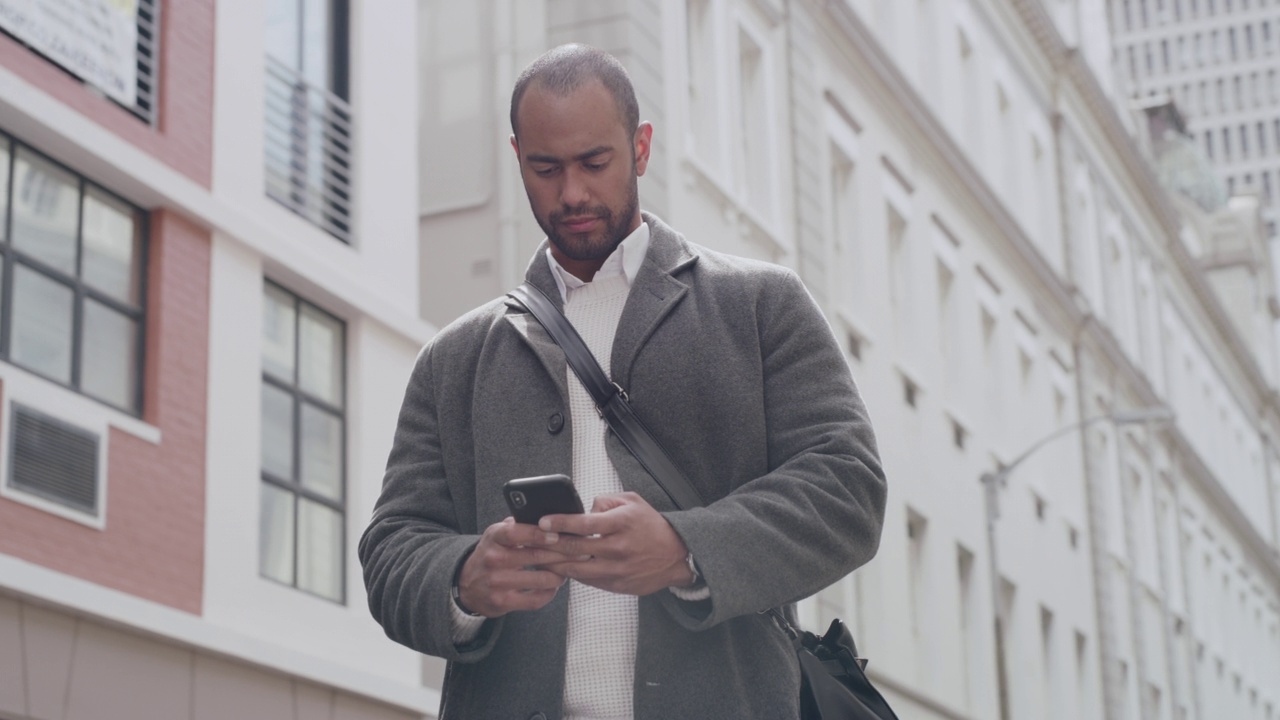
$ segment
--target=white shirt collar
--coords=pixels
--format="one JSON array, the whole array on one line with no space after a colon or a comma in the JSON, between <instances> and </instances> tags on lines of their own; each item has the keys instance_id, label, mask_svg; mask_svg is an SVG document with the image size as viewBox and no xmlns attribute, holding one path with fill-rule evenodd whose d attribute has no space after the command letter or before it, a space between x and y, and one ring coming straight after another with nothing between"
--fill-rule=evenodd
<instances>
[{"instance_id":1,"label":"white shirt collar","mask_svg":"<svg viewBox=\"0 0 1280 720\"><path fill-rule=\"evenodd\" d=\"M603 278L621 274L625 276L628 287L633 283L643 263L650 241L650 232L648 224L642 221L636 230L629 234L610 255L596 274L595 278ZM568 302L568 289L576 289L587 284L562 267L555 259L549 248L545 252L546 258L563 301Z\"/></svg>"}]
</instances>

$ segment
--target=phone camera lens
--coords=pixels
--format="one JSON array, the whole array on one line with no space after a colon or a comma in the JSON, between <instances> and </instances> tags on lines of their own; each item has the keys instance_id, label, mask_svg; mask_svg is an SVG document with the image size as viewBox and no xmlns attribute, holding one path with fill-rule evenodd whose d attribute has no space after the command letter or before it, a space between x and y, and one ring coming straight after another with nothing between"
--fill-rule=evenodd
<instances>
[{"instance_id":1,"label":"phone camera lens","mask_svg":"<svg viewBox=\"0 0 1280 720\"><path fill-rule=\"evenodd\" d=\"M511 494L511 500L513 505L518 508L522 508L528 503L523 493L516 491Z\"/></svg>"}]
</instances>

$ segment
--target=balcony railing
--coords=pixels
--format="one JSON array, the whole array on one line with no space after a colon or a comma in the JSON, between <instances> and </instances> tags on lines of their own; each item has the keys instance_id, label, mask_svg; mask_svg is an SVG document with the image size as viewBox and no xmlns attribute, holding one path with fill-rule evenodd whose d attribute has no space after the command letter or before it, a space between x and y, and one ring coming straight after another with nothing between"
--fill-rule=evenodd
<instances>
[{"instance_id":1,"label":"balcony railing","mask_svg":"<svg viewBox=\"0 0 1280 720\"><path fill-rule=\"evenodd\" d=\"M159 24L159 10L157 0L141 0L137 5L137 76L135 106L129 110L148 123L154 125L156 120L156 104L158 88L159 50L158 28Z\"/></svg>"},{"instance_id":2,"label":"balcony railing","mask_svg":"<svg viewBox=\"0 0 1280 720\"><path fill-rule=\"evenodd\" d=\"M266 194L342 241L350 244L352 225L351 155L352 113L346 101L325 89L313 85L292 69L267 56L265 139Z\"/></svg>"}]
</instances>

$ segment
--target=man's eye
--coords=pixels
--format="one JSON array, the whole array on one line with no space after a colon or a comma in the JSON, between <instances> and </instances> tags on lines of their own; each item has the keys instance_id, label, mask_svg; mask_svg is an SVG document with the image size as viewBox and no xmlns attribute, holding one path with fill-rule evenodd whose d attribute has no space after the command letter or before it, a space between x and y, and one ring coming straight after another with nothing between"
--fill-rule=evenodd
<instances>
[{"instance_id":1,"label":"man's eye","mask_svg":"<svg viewBox=\"0 0 1280 720\"><path fill-rule=\"evenodd\" d=\"M583 164L586 169L590 171L598 171L603 170L606 166L608 162L604 162L592 163L588 162Z\"/></svg>"},{"instance_id":2,"label":"man's eye","mask_svg":"<svg viewBox=\"0 0 1280 720\"><path fill-rule=\"evenodd\" d=\"M549 177L555 174L558 169L555 166L549 167L534 168L535 174L540 177Z\"/></svg>"}]
</instances>

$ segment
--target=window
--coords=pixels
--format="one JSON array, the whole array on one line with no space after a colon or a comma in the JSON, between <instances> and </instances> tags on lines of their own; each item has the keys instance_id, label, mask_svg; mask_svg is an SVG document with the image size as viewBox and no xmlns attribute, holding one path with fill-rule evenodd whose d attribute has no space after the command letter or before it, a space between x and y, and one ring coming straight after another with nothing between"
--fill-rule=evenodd
<instances>
[{"instance_id":1,"label":"window","mask_svg":"<svg viewBox=\"0 0 1280 720\"><path fill-rule=\"evenodd\" d=\"M260 573L266 577L340 603L345 601L344 525L345 509L345 328L341 321L269 281L264 287L261 460L262 474L260 525Z\"/></svg>"},{"instance_id":2,"label":"window","mask_svg":"<svg viewBox=\"0 0 1280 720\"><path fill-rule=\"evenodd\" d=\"M742 189L750 206L768 220L774 218L773 205L776 198L770 185L776 175L772 160L772 139L768 123L769 114L765 109L771 107L768 91L768 71L764 50L746 31L739 31L739 157L742 161L741 172Z\"/></svg>"},{"instance_id":3,"label":"window","mask_svg":"<svg viewBox=\"0 0 1280 720\"><path fill-rule=\"evenodd\" d=\"M959 600L959 621L961 641L961 649L959 661L956 665L964 675L965 707L971 709L976 695L982 691L974 687L978 679L972 669L975 664L972 659L977 651L978 634L985 625L977 616L978 611L975 599L974 554L962 545L957 545L957 565Z\"/></svg>"},{"instance_id":4,"label":"window","mask_svg":"<svg viewBox=\"0 0 1280 720\"><path fill-rule=\"evenodd\" d=\"M686 59L688 66L688 88L689 136L694 154L712 169L719 170L721 163L718 101L718 89L720 85L717 76L715 30L716 26L711 0L689 0L686 9Z\"/></svg>"},{"instance_id":5,"label":"window","mask_svg":"<svg viewBox=\"0 0 1280 720\"><path fill-rule=\"evenodd\" d=\"M909 300L911 290L910 283L911 278L909 265L906 256L907 220L892 203L886 203L888 251L890 269L889 286L889 299L892 308L900 313L900 317L906 316L901 310Z\"/></svg>"},{"instance_id":6,"label":"window","mask_svg":"<svg viewBox=\"0 0 1280 720\"><path fill-rule=\"evenodd\" d=\"M266 130L266 194L345 243L351 241L351 153L353 116L348 101L348 0L269 0L267 4L266 43L267 47Z\"/></svg>"},{"instance_id":7,"label":"window","mask_svg":"<svg viewBox=\"0 0 1280 720\"><path fill-rule=\"evenodd\" d=\"M926 564L925 549L925 538L927 530L927 519L908 506L907 511L908 575L911 603L911 626L913 637L919 642L925 636L922 632L928 606L928 594L925 585Z\"/></svg>"},{"instance_id":8,"label":"window","mask_svg":"<svg viewBox=\"0 0 1280 720\"><path fill-rule=\"evenodd\" d=\"M0 229L0 254L3 258L2 317L0 328L0 355L9 362L137 416L141 413L144 306L143 268L146 217L142 211L29 148L0 134L0 212L5 222Z\"/></svg>"}]
</instances>

